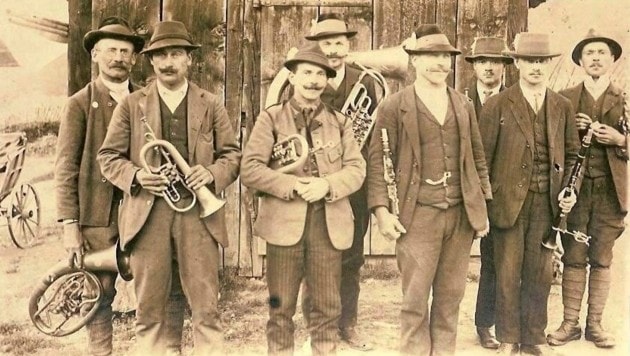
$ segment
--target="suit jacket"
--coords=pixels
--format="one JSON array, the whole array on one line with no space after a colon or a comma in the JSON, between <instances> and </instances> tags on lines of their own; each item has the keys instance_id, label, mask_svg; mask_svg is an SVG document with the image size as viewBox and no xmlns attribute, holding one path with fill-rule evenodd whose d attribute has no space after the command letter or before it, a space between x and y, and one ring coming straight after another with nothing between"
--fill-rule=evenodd
<instances>
[{"instance_id":1,"label":"suit jacket","mask_svg":"<svg viewBox=\"0 0 630 356\"><path fill-rule=\"evenodd\" d=\"M99 77L69 98L65 111L61 119L56 149L55 178L57 201L57 218L59 222L65 219L77 219L82 226L105 227L110 225L111 204L103 204L112 201L114 194L114 187L101 173L96 160L97 153L104 139L112 115L117 103L110 95L110 91L104 84ZM130 90L139 89L136 85L131 85Z\"/></svg>"},{"instance_id":2,"label":"suit jacket","mask_svg":"<svg viewBox=\"0 0 630 356\"><path fill-rule=\"evenodd\" d=\"M606 153L616 190L618 200L623 212L628 212L628 194L627 189L628 169L627 165L628 157L628 153L625 148L620 147L608 146L606 149ZM604 93L603 114L601 122L619 130L619 119L623 114L623 101L622 90L612 83ZM559 92L571 101L575 114L579 107L579 101L585 86L581 83L576 86Z\"/></svg>"},{"instance_id":3,"label":"suit jacket","mask_svg":"<svg viewBox=\"0 0 630 356\"><path fill-rule=\"evenodd\" d=\"M119 214L119 226L121 243L123 250L143 226L150 212L156 197L143 189L135 189L134 178L136 173L142 166L139 154L146 141L144 135L147 131L140 119L144 116L158 139L162 139L162 130L159 99L156 82L126 97L115 110L104 141L97 158L104 176L125 193ZM189 89L186 97L188 108L187 122L188 162L190 166L201 164L212 173L214 180L208 186L216 195L237 179L240 156L240 152L234 130L220 99L189 81ZM228 243L224 208L202 220L215 240L227 248ZM160 166L160 157L155 151L147 156L147 163L151 166Z\"/></svg>"},{"instance_id":4,"label":"suit jacket","mask_svg":"<svg viewBox=\"0 0 630 356\"><path fill-rule=\"evenodd\" d=\"M337 89L335 89L329 84L327 84L321 96L321 101L337 110L341 110L347 98L355 84L359 81L359 78L362 71L357 67L350 65L345 65L346 70L344 78ZM374 80L368 74L360 81L365 85L368 95L372 100L370 108L371 112L377 107L377 98Z\"/></svg>"},{"instance_id":5,"label":"suit jacket","mask_svg":"<svg viewBox=\"0 0 630 356\"><path fill-rule=\"evenodd\" d=\"M275 245L288 246L296 244L303 234L308 203L292 192L298 177L307 175L301 167L292 173L280 173L269 166L273 145L290 135L298 133L293 112L289 101L271 107L261 112L257 119L243 154L241 177L243 184L264 193L260 200L259 214L254 227L254 234ZM315 158L320 176L328 181L331 190L325 199L325 213L329 236L334 247L341 250L349 248L352 244L354 227L352 212L348 196L359 189L365 177L365 162L354 139L350 120L327 106L315 119L320 121L321 125L310 132L315 146L324 146L322 150L316 151Z\"/></svg>"},{"instance_id":6,"label":"suit jacket","mask_svg":"<svg viewBox=\"0 0 630 356\"><path fill-rule=\"evenodd\" d=\"M528 104L518 83L500 93L490 97L483 107L479 123L493 192L493 201L488 204L490 223L500 228L508 228L514 225L527 194L533 170L534 151L535 147L533 128L528 111ZM547 88L546 95L547 137L549 152L550 166L549 170L550 184L549 199L555 216L558 212L558 195L563 185L568 179L580 146L576 126L573 120L573 111L570 101Z\"/></svg>"},{"instance_id":7,"label":"suit jacket","mask_svg":"<svg viewBox=\"0 0 630 356\"><path fill-rule=\"evenodd\" d=\"M375 134L370 142L368 172L368 204L371 210L381 206L390 206L383 174L383 154L381 138L381 129L387 129L395 172L400 210L399 220L407 230L410 226L418 198L419 186L422 168L421 161L422 156L418 125L418 116L424 113L418 112L414 86L410 85L384 100L379 107L377 120L374 129ZM460 137L459 141L460 157L459 163L463 203L471 226L478 231L486 227L487 216L485 199L492 198L481 139L473 106L465 96L448 87L447 89L457 122Z\"/></svg>"},{"instance_id":8,"label":"suit jacket","mask_svg":"<svg viewBox=\"0 0 630 356\"><path fill-rule=\"evenodd\" d=\"M477 88L477 82L476 79L474 84L473 84L471 89L467 92L469 94L467 94L469 98L473 102L478 121L479 120L482 107L483 106L479 97L478 91ZM501 92L507 88L502 84L499 89L499 92Z\"/></svg>"}]
</instances>

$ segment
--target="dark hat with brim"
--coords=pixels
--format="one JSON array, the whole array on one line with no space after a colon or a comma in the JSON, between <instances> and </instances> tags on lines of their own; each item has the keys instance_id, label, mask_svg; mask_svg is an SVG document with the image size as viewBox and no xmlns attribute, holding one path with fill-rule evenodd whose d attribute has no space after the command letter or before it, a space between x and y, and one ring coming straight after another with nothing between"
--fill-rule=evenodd
<instances>
[{"instance_id":1,"label":"dark hat with brim","mask_svg":"<svg viewBox=\"0 0 630 356\"><path fill-rule=\"evenodd\" d=\"M519 58L552 58L562 55L559 53L551 53L549 35L544 33L535 33L523 32L516 35L514 41L514 51L507 51L502 53L516 59Z\"/></svg>"},{"instance_id":2,"label":"dark hat with brim","mask_svg":"<svg viewBox=\"0 0 630 356\"><path fill-rule=\"evenodd\" d=\"M93 30L86 33L83 39L83 48L89 53L98 41L105 38L117 39L118 40L127 41L133 44L135 52L141 52L145 42L143 38L135 34L131 28L127 24L127 22L122 19L115 17L104 19L101 25L97 30Z\"/></svg>"},{"instance_id":3,"label":"dark hat with brim","mask_svg":"<svg viewBox=\"0 0 630 356\"><path fill-rule=\"evenodd\" d=\"M312 41L324 39L330 37L341 35L344 35L350 38L357 34L357 31L350 31L344 21L339 19L329 18L315 23L312 28L310 35L304 37Z\"/></svg>"},{"instance_id":4,"label":"dark hat with brim","mask_svg":"<svg viewBox=\"0 0 630 356\"><path fill-rule=\"evenodd\" d=\"M413 55L444 52L449 53L452 55L456 55L461 54L461 51L451 45L446 35L442 33L442 32L438 26L434 24L422 24L415 30L416 41L410 46L406 46L403 48L408 54Z\"/></svg>"},{"instance_id":5,"label":"dark hat with brim","mask_svg":"<svg viewBox=\"0 0 630 356\"><path fill-rule=\"evenodd\" d=\"M142 51L143 54L149 54L154 51L165 48L172 47L180 47L188 49L196 49L201 47L201 45L193 43L192 38L186 29L183 23L178 21L165 21L155 24L154 31L147 48Z\"/></svg>"},{"instance_id":6,"label":"dark hat with brim","mask_svg":"<svg viewBox=\"0 0 630 356\"><path fill-rule=\"evenodd\" d=\"M622 53L622 48L620 44L616 41L611 38L603 36L597 33L596 33L594 29L590 29L585 38L579 42L574 48L572 52L572 59L575 64L580 65L579 61L581 57L583 48L588 44L594 42L604 42L609 46L614 57L614 61L617 61L620 57Z\"/></svg>"},{"instance_id":7,"label":"dark hat with brim","mask_svg":"<svg viewBox=\"0 0 630 356\"><path fill-rule=\"evenodd\" d=\"M513 63L513 59L510 57L503 54L503 52L508 52L504 40L500 38L490 37L480 37L475 39L472 46L471 54L464 57L467 62L472 63L476 60L486 58L503 60L507 64Z\"/></svg>"},{"instance_id":8,"label":"dark hat with brim","mask_svg":"<svg viewBox=\"0 0 630 356\"><path fill-rule=\"evenodd\" d=\"M294 57L284 62L284 66L291 71L297 64L302 63L309 63L320 67L324 69L328 78L333 78L336 76L336 72L329 64L328 59L322 51L317 43L315 43L306 46L298 50Z\"/></svg>"}]
</instances>

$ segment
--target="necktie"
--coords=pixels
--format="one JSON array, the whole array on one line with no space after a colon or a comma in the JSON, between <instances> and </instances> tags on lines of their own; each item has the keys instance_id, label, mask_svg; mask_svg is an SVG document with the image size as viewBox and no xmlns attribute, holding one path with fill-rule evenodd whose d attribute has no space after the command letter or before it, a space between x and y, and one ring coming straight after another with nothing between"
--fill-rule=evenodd
<instances>
[{"instance_id":1,"label":"necktie","mask_svg":"<svg viewBox=\"0 0 630 356\"><path fill-rule=\"evenodd\" d=\"M534 93L534 110L537 114L540 108L540 98L541 94L539 93Z\"/></svg>"},{"instance_id":2,"label":"necktie","mask_svg":"<svg viewBox=\"0 0 630 356\"><path fill-rule=\"evenodd\" d=\"M482 101L482 105L485 104L485 103L490 96L492 95L492 91L490 90L484 90L483 92L484 96Z\"/></svg>"},{"instance_id":3,"label":"necktie","mask_svg":"<svg viewBox=\"0 0 630 356\"><path fill-rule=\"evenodd\" d=\"M302 113L304 117L306 126L310 128L311 120L313 116L314 109L310 107L306 107L302 108Z\"/></svg>"}]
</instances>

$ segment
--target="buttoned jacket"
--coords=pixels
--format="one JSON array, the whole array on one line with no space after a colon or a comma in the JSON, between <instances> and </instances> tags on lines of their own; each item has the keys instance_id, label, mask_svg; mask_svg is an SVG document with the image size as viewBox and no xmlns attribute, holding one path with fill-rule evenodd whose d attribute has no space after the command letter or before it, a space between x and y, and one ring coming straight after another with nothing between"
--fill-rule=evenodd
<instances>
[{"instance_id":1,"label":"buttoned jacket","mask_svg":"<svg viewBox=\"0 0 630 356\"><path fill-rule=\"evenodd\" d=\"M143 226L153 206L156 197L136 184L134 180L135 174L143 165L139 152L147 142L145 136L147 130L140 118L145 118L158 139L162 139L162 130L159 97L156 82L126 97L115 110L104 141L97 158L104 176L125 193L119 214L119 228L123 250ZM188 163L191 167L200 164L210 171L214 179L208 187L214 194L219 194L237 178L240 159L240 151L233 128L221 100L216 96L190 82L188 92L184 100L187 100L187 121ZM213 237L224 247L228 247L227 230L225 224L225 209L223 208L203 219L204 224ZM159 152L153 151L147 155L147 163L155 168L161 164Z\"/></svg>"},{"instance_id":2,"label":"buttoned jacket","mask_svg":"<svg viewBox=\"0 0 630 356\"><path fill-rule=\"evenodd\" d=\"M528 104L518 83L500 93L492 96L485 103L481 112L479 124L485 152L493 194L493 198L488 207L491 224L500 228L508 228L514 225L527 195L531 178L533 173L535 144L533 123L530 118ZM563 185L568 179L579 148L577 129L573 119L573 110L569 101L559 94L547 89L545 94L547 139L549 155L549 172L550 184L548 196L555 217L558 213L558 195Z\"/></svg>"},{"instance_id":3,"label":"buttoned jacket","mask_svg":"<svg viewBox=\"0 0 630 356\"><path fill-rule=\"evenodd\" d=\"M387 129L396 178L400 212L399 220L407 230L410 226L412 218L417 205L422 167L422 152L417 119L422 115L429 115L429 112L419 112L416 103L417 97L413 84L383 100L379 107L377 119L369 149L368 180L368 204L371 210L381 206L387 207L390 205L383 173L383 147L381 139L381 129ZM460 181L464 206L469 221L474 230L481 231L486 227L487 217L485 200L492 198L480 135L473 105L466 96L448 87L447 92L454 111L459 133L459 157Z\"/></svg>"},{"instance_id":4,"label":"buttoned jacket","mask_svg":"<svg viewBox=\"0 0 630 356\"><path fill-rule=\"evenodd\" d=\"M56 150L55 173L55 180L57 203L57 218L60 222L65 219L77 219L82 226L102 227L109 226L110 222L111 204L114 194L114 187L101 173L96 160L97 153L105 137L110 120L117 103L110 95L110 89L105 86L101 79L97 78L69 98L62 116L60 124ZM139 88L134 85L130 85L130 92Z\"/></svg>"},{"instance_id":5,"label":"buttoned jacket","mask_svg":"<svg viewBox=\"0 0 630 356\"><path fill-rule=\"evenodd\" d=\"M607 146L605 151L615 187L618 200L623 212L628 212L628 193L627 188L628 180L628 153L624 147ZM602 115L600 122L616 129L620 131L620 118L623 117L623 101L622 90L615 85L611 84L604 93L602 109ZM574 111L577 112L584 87L583 82L573 87L559 92L571 101Z\"/></svg>"},{"instance_id":6,"label":"buttoned jacket","mask_svg":"<svg viewBox=\"0 0 630 356\"><path fill-rule=\"evenodd\" d=\"M277 171L275 163L270 161L273 145L294 134L305 134L303 129L299 131L296 124L296 115L288 101L271 107L261 112L257 119L244 151L241 172L241 177L243 184L261 193L259 213L254 226L254 234L275 245L288 246L296 244L303 234L308 203L293 191L299 177L309 176L308 167L302 166L291 172L282 173ZM365 164L353 135L350 119L326 106L313 120L319 121L316 128L311 130L314 154L320 176L328 181L330 190L324 201L326 222L330 239L335 248L341 250L349 248L352 244L354 227L352 212L348 196L359 189L365 177Z\"/></svg>"}]
</instances>

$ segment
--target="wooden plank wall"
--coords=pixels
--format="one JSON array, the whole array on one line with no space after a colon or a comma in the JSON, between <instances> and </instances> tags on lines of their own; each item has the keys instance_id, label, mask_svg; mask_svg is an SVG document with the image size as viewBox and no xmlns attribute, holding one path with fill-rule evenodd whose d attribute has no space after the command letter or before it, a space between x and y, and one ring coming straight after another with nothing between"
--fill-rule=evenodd
<instances>
[{"instance_id":1,"label":"wooden plank wall","mask_svg":"<svg viewBox=\"0 0 630 356\"><path fill-rule=\"evenodd\" d=\"M306 0L285 0L272 7L273 0L90 0L69 0L70 24L69 65L69 92L74 93L90 80L90 59L82 47L82 36L107 16L117 15L127 18L134 29L149 39L154 25L159 20L178 20L184 22L196 42L202 44L202 48L193 52L193 64L190 75L192 81L225 99L226 108L244 147L267 92L267 88L282 65L289 49L306 43L303 37L309 30L312 22L319 14L333 11L342 13L351 27L359 32L351 41L351 51L362 51L387 48L400 45L421 23L438 23L451 42L465 53L453 62L453 71L448 80L461 92L472 80L472 69L462 56L468 53L474 37L481 35L503 36L510 44L516 33L526 30L528 0L401 0L341 1L342 6L320 6L322 1ZM264 251L263 243L252 237L250 221L256 214L256 203L245 187L235 184L226 192L230 247L223 252L224 265L239 266L242 274L260 275L264 267L258 252ZM393 245L387 242L372 229L366 240L366 253L372 255L393 254ZM143 85L152 76L152 68L146 58L140 58L132 73L132 80ZM414 81L415 74L412 66L405 80L389 81L392 92ZM516 74L512 69L507 76L508 84L513 82Z\"/></svg>"}]
</instances>

